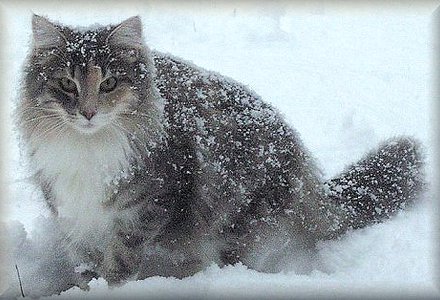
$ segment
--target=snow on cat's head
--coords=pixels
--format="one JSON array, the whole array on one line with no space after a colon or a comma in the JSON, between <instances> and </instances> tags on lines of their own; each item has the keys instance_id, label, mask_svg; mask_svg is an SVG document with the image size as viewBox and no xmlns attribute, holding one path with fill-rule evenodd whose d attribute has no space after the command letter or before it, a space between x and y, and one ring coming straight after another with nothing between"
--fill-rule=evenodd
<instances>
[{"instance_id":1,"label":"snow on cat's head","mask_svg":"<svg viewBox=\"0 0 440 300\"><path fill-rule=\"evenodd\" d=\"M38 132L46 137L51 137L73 131L79 134L92 135L104 128L113 127L124 128L124 118L128 119L136 111L139 104L148 92L152 80L149 68L148 48L142 42L142 24L139 17L132 17L117 25L78 29L54 23L43 17L34 15L32 20L33 38L32 50L26 65L21 106L19 110L20 121L29 135L33 132Z\"/></svg>"}]
</instances>

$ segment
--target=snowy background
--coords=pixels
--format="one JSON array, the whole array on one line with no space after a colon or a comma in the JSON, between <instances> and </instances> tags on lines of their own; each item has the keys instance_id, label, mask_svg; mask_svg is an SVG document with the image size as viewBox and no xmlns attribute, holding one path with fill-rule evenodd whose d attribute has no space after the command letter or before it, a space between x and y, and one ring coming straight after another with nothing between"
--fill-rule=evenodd
<instances>
[{"instance_id":1,"label":"snowy background","mask_svg":"<svg viewBox=\"0 0 440 300\"><path fill-rule=\"evenodd\" d=\"M49 3L20 5L0 2L0 15L2 27L2 66L1 137L3 174L1 188L4 221L19 220L31 235L36 217L47 214L41 195L26 179L28 174L22 161L12 123L12 113L20 76L20 70L30 42L32 11L69 25L82 25L116 23L137 13L143 18L146 41L151 48L181 57L207 69L219 72L247 85L278 109L300 133L306 145L315 156L326 177L334 176L348 164L361 158L363 154L383 140L398 135L412 135L424 143L427 155L427 173L430 184L435 184L435 122L439 122L434 109L434 47L432 14L439 3L422 1L417 5L403 4L375 6L363 4L299 4L244 2L235 5L224 3L197 5L193 2L161 4L157 3L107 2L88 7L84 1L73 5ZM416 207L399 215L391 221L347 234L342 240L320 244L320 254L330 273L315 271L308 275L298 275L294 273L268 274L259 273L240 265L221 269L214 265L202 272L182 280L154 277L141 282L132 282L122 287L109 290L103 280L93 281L89 293L74 289L60 296L66 298L106 296L193 297L223 298L227 296L244 297L341 296L394 296L439 295L436 278L437 206L435 191L432 187Z\"/></svg>"}]
</instances>

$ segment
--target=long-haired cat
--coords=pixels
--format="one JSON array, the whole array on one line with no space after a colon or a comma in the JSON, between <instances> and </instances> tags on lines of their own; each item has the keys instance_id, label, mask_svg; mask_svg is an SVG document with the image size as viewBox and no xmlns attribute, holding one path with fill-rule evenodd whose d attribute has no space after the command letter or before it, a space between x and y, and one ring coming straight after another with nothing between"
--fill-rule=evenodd
<instances>
[{"instance_id":1,"label":"long-haired cat","mask_svg":"<svg viewBox=\"0 0 440 300\"><path fill-rule=\"evenodd\" d=\"M287 266L299 272L306 272L315 267L314 249L318 241L335 238L352 228L359 228L385 219L406 204L415 200L423 187L422 160L418 144L409 138L396 139L385 144L348 169L339 177L324 183L314 162L295 131L285 123L275 109L261 100L259 96L236 82L213 72L208 72L179 59L149 50L142 39L142 25L139 17L133 17L117 25L83 29L76 29L53 23L37 15L33 16L33 45L25 67L21 98L17 111L17 122L30 164L63 237L58 245L60 253L66 253L67 268L60 277L69 278L64 289L99 275L111 283L157 275L183 277L193 274L213 262L223 265L241 262L251 268L266 272L278 272ZM79 278L74 279L73 269L80 265L87 266Z\"/></svg>"}]
</instances>

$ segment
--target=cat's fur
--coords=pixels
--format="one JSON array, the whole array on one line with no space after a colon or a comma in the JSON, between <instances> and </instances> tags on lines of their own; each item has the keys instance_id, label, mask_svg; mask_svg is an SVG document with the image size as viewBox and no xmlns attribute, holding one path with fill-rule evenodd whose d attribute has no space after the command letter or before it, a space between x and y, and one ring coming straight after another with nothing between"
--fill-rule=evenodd
<instances>
[{"instance_id":1,"label":"cat's fur","mask_svg":"<svg viewBox=\"0 0 440 300\"><path fill-rule=\"evenodd\" d=\"M167 55L150 51L143 42L140 18L133 17L118 25L86 30L76 30L52 23L40 16L33 16L33 48L26 65L21 99L17 110L18 124L35 176L65 237L64 247L69 253L72 266L87 263L90 270L83 274L85 280L91 276L101 276L111 283L157 275L184 277L193 274L213 261L222 266L240 261L252 268L273 273L281 270L286 261L281 258L290 256L291 267L300 272L310 270L314 247L317 241L338 237L349 229L362 227L383 219L417 197L423 186L422 163L418 144L409 139L397 139L381 148L340 176L324 184L313 160L302 144L296 132L286 124L277 112L251 91L236 82ZM110 76L117 77L117 88L110 92L101 92L100 83ZM77 90L67 94L60 86L60 79L66 76L76 83ZM375 207L383 210L380 215L371 212Z\"/></svg>"}]
</instances>

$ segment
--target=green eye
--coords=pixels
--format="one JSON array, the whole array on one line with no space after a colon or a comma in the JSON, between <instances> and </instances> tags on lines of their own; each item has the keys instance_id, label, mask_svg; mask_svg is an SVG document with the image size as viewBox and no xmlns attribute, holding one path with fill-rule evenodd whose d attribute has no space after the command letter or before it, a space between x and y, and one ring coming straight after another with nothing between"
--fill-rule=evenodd
<instances>
[{"instance_id":1,"label":"green eye","mask_svg":"<svg viewBox=\"0 0 440 300\"><path fill-rule=\"evenodd\" d=\"M117 79L114 77L110 77L104 81L100 84L100 90L107 93L112 91L116 88L117 84Z\"/></svg>"},{"instance_id":2,"label":"green eye","mask_svg":"<svg viewBox=\"0 0 440 300\"><path fill-rule=\"evenodd\" d=\"M76 83L72 80L66 77L64 77L59 80L59 83L61 87L64 91L69 93L73 93L76 91L77 91Z\"/></svg>"}]
</instances>

